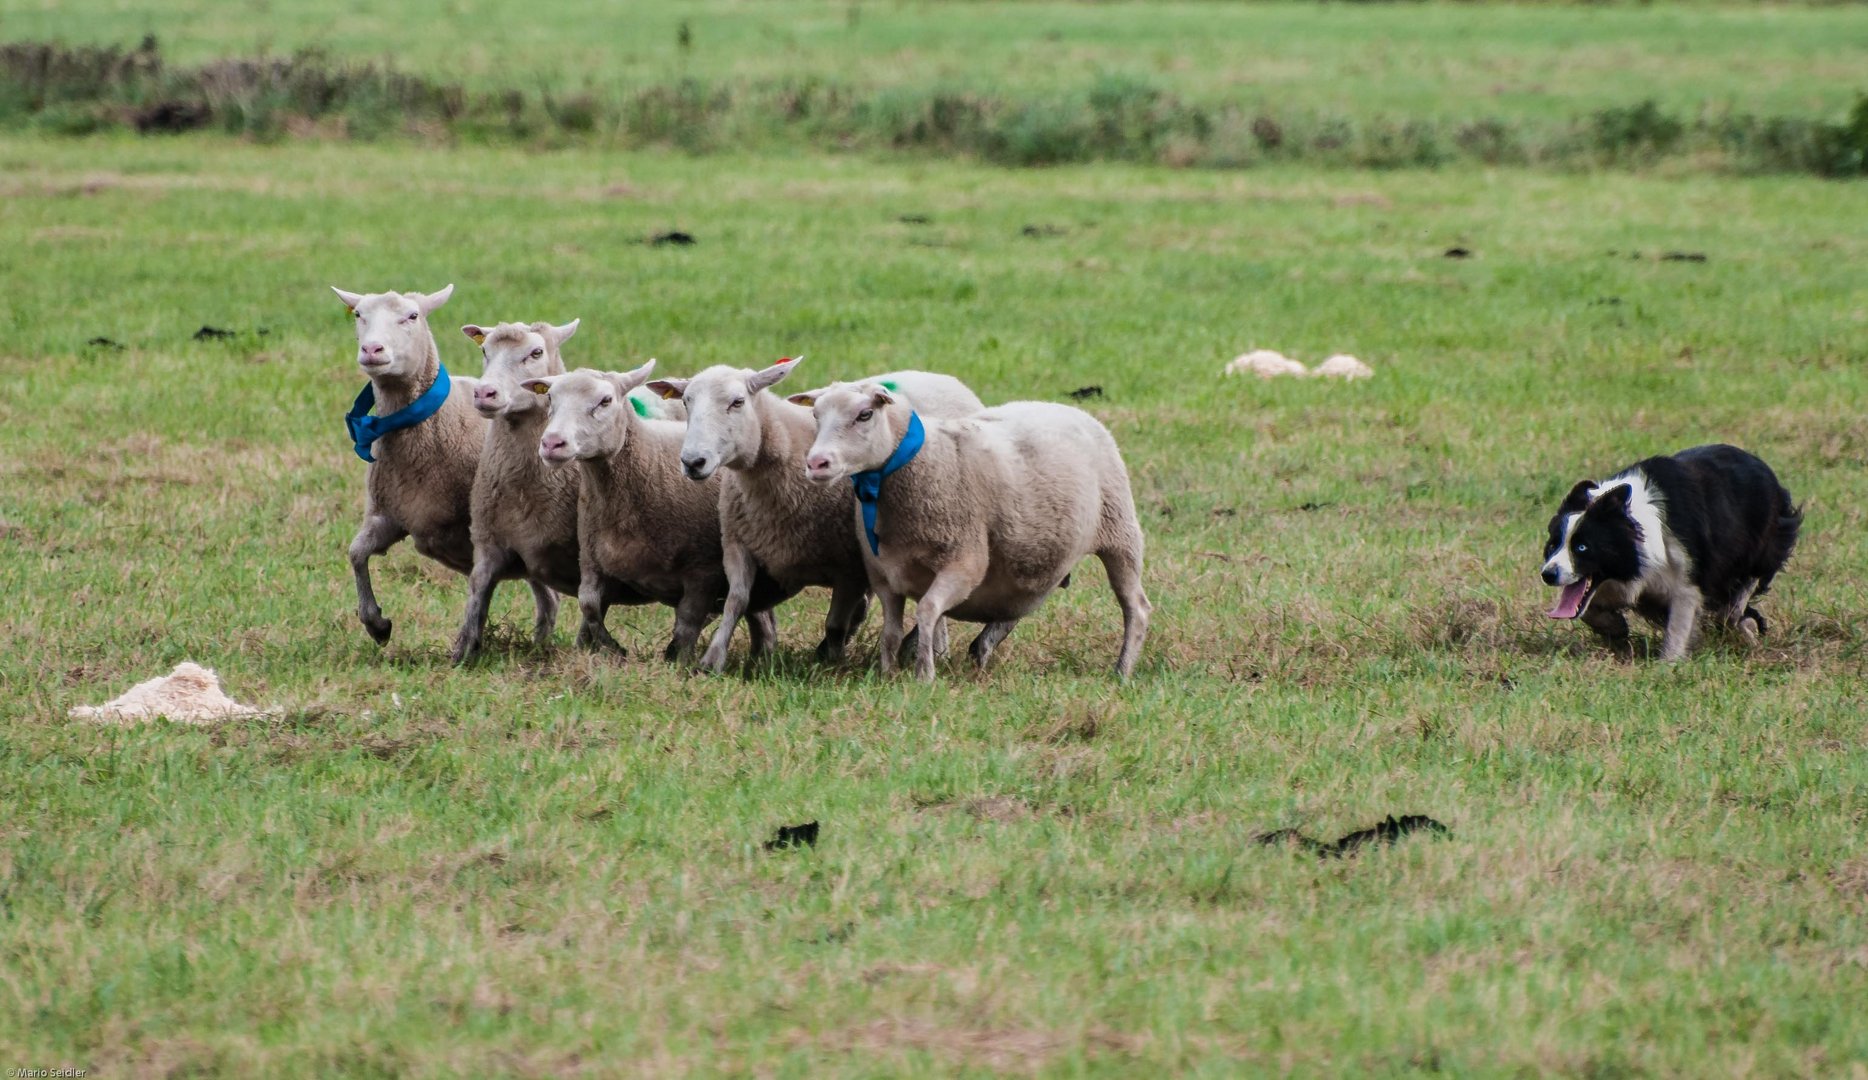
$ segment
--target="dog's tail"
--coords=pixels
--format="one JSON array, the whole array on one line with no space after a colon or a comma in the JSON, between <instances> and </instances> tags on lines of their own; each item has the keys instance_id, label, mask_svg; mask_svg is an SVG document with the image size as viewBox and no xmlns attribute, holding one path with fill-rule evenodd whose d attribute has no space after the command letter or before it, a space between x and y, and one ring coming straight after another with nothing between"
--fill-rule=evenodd
<instances>
[{"instance_id":1,"label":"dog's tail","mask_svg":"<svg viewBox=\"0 0 1868 1080\"><path fill-rule=\"evenodd\" d=\"M1761 595L1766 592L1775 576L1789 560L1797 542L1804 516L1802 507L1793 503L1790 493L1780 488L1778 512L1771 525L1761 556L1762 564L1759 568L1759 584L1753 595Z\"/></svg>"}]
</instances>

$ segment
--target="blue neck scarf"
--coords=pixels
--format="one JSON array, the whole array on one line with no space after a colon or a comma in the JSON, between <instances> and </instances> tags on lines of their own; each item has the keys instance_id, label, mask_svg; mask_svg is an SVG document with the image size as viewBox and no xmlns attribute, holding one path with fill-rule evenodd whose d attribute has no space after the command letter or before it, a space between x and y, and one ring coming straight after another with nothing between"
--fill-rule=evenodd
<instances>
[{"instance_id":1,"label":"blue neck scarf","mask_svg":"<svg viewBox=\"0 0 1868 1080\"><path fill-rule=\"evenodd\" d=\"M445 365L440 364L434 384L411 404L387 416L368 416L375 403L374 385L367 382L344 419L356 453L364 462L375 462L369 448L375 441L395 432L420 424L438 411L449 396L451 380Z\"/></svg>"},{"instance_id":2,"label":"blue neck scarf","mask_svg":"<svg viewBox=\"0 0 1868 1080\"><path fill-rule=\"evenodd\" d=\"M905 466L917 455L925 440L924 429L917 413L911 411L907 431L897 447L881 468L851 474L851 479L862 513L864 528L872 554L879 554L879 541L876 529L878 500L884 478Z\"/></svg>"}]
</instances>

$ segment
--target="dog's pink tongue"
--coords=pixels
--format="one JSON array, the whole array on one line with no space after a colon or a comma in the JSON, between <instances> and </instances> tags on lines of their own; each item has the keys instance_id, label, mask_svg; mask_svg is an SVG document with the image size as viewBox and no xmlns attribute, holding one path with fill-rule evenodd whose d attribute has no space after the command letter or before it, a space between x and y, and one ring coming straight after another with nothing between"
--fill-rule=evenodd
<instances>
[{"instance_id":1,"label":"dog's pink tongue","mask_svg":"<svg viewBox=\"0 0 1868 1080\"><path fill-rule=\"evenodd\" d=\"M1574 619L1580 614L1588 585L1587 581L1581 580L1563 587L1555 605L1547 614L1551 619Z\"/></svg>"}]
</instances>

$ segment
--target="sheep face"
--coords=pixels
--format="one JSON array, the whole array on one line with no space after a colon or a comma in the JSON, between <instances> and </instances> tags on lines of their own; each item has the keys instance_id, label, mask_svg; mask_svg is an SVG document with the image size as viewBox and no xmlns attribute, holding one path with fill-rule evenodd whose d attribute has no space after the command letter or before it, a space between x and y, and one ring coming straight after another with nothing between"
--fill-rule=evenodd
<instances>
[{"instance_id":1,"label":"sheep face","mask_svg":"<svg viewBox=\"0 0 1868 1080\"><path fill-rule=\"evenodd\" d=\"M358 344L357 363L364 373L372 379L406 380L422 375L433 345L427 317L449 300L453 288L451 284L434 293L395 293L359 294L333 289L353 313Z\"/></svg>"},{"instance_id":2,"label":"sheep face","mask_svg":"<svg viewBox=\"0 0 1868 1080\"><path fill-rule=\"evenodd\" d=\"M547 421L539 443L540 458L557 467L574 460L610 456L622 450L633 422L633 409L625 396L646 381L656 362L651 360L643 366L625 374L582 369L553 377L529 379L522 386L547 398Z\"/></svg>"},{"instance_id":3,"label":"sheep face","mask_svg":"<svg viewBox=\"0 0 1868 1080\"><path fill-rule=\"evenodd\" d=\"M884 465L901 439L895 428L885 418L890 410L906 410L907 406L876 382L834 384L825 390L792 396L791 402L812 407L818 433L805 461L805 477L814 481L827 483Z\"/></svg>"},{"instance_id":4,"label":"sheep face","mask_svg":"<svg viewBox=\"0 0 1868 1080\"><path fill-rule=\"evenodd\" d=\"M545 400L522 385L529 380L562 374L564 370L560 352L561 344L576 332L580 319L561 326L540 322L530 324L502 323L490 329L470 324L462 327L463 334L481 346L486 371L474 391L473 404L481 414L490 418L505 412L515 414L543 407Z\"/></svg>"},{"instance_id":5,"label":"sheep face","mask_svg":"<svg viewBox=\"0 0 1868 1080\"><path fill-rule=\"evenodd\" d=\"M680 398L687 411L687 427L681 453L682 469L691 480L704 481L720 468L743 468L752 465L761 450L763 428L753 401L759 393L786 377L802 357L784 360L769 368L756 371L722 366L712 367L687 380L672 379L650 382L647 389L665 398Z\"/></svg>"}]
</instances>

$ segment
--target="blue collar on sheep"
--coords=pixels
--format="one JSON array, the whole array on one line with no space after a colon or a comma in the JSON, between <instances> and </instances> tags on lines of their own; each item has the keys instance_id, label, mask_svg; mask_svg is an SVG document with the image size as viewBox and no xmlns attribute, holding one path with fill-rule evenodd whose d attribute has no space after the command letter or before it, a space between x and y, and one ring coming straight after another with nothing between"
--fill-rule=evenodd
<instances>
[{"instance_id":1,"label":"blue collar on sheep","mask_svg":"<svg viewBox=\"0 0 1868 1080\"><path fill-rule=\"evenodd\" d=\"M883 479L905 466L917 455L925 440L924 428L917 413L911 411L907 431L897 447L881 468L851 474L851 480L861 508L865 532L873 554L879 555L879 540L876 530L877 506Z\"/></svg>"},{"instance_id":2,"label":"blue collar on sheep","mask_svg":"<svg viewBox=\"0 0 1868 1080\"><path fill-rule=\"evenodd\" d=\"M444 364L438 366L438 374L432 386L413 402L393 414L378 417L368 415L376 402L373 384L366 384L344 419L356 453L365 462L375 462L369 448L375 441L395 432L420 424L438 411L449 396L452 381Z\"/></svg>"}]
</instances>

